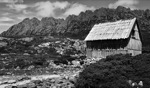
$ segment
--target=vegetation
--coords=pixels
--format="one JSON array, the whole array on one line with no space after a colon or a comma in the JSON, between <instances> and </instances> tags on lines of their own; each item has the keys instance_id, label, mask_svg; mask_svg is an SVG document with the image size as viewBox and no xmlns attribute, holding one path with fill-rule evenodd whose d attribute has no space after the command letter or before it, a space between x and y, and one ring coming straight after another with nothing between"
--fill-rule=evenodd
<instances>
[{"instance_id":1,"label":"vegetation","mask_svg":"<svg viewBox=\"0 0 150 88\"><path fill-rule=\"evenodd\" d=\"M50 69L57 66L53 66L55 65L58 65L63 67L63 65L68 65L66 64L71 63L72 66L72 60L77 60L84 59L85 57L83 50L80 49L84 43L83 42L83 41L73 39L65 38L55 38L51 36L40 36L38 37L34 37L16 38L2 38L0 43L7 43L2 46L0 46L0 75L6 75L9 73L10 75L10 73L15 75L16 74L32 74L40 73L38 69L44 69L43 72L45 72L48 70L45 68L49 68L49 71L51 72L55 69Z\"/></svg>"},{"instance_id":2,"label":"vegetation","mask_svg":"<svg viewBox=\"0 0 150 88\"><path fill-rule=\"evenodd\" d=\"M131 80L133 84L134 82L139 83L141 80L143 83L143 88L149 88L150 84L150 54L144 54L138 55L133 57L129 55L125 55L119 54L120 55L109 56L105 59L103 59L101 60L96 63L90 65L85 68L80 74L78 80L77 78L76 87L79 88L133 88L129 82L129 80Z\"/></svg>"}]
</instances>

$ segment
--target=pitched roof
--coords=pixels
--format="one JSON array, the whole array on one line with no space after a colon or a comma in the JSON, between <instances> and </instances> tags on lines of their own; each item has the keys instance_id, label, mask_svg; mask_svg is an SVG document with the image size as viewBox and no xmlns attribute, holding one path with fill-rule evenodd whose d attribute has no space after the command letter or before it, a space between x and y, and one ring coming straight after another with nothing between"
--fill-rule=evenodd
<instances>
[{"instance_id":1,"label":"pitched roof","mask_svg":"<svg viewBox=\"0 0 150 88\"><path fill-rule=\"evenodd\" d=\"M110 39L108 40L119 39L124 39L128 38L133 27L135 22L136 22L136 18L128 20L122 20L114 22L102 23L95 25L94 26L89 33L85 39L85 41L101 40L106 40Z\"/></svg>"}]
</instances>

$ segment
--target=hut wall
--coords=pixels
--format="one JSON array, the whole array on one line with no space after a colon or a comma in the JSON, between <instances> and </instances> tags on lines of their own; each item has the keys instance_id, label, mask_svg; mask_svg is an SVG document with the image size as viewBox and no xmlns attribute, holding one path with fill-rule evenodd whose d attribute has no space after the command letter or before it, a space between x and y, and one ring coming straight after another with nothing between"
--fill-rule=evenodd
<instances>
[{"instance_id":1,"label":"hut wall","mask_svg":"<svg viewBox=\"0 0 150 88\"><path fill-rule=\"evenodd\" d=\"M120 53L125 54L128 52L127 49L124 48L127 46L129 40L127 39L120 39L118 40L103 40L91 41L87 41L86 43L87 47L86 50L86 54L88 58L104 58L109 55L120 54Z\"/></svg>"},{"instance_id":2,"label":"hut wall","mask_svg":"<svg viewBox=\"0 0 150 88\"><path fill-rule=\"evenodd\" d=\"M128 52L128 50L124 49L101 49L103 50L97 49L99 50L95 49L86 49L87 54L86 54L88 58L104 58L109 55L120 54L120 53L125 54L129 53Z\"/></svg>"},{"instance_id":3,"label":"hut wall","mask_svg":"<svg viewBox=\"0 0 150 88\"><path fill-rule=\"evenodd\" d=\"M141 40L139 36L139 32L137 28L137 25L135 25L135 27L133 31L131 32L131 36L128 44L126 48L128 49L128 53L131 53L133 57L134 56L142 53L142 44Z\"/></svg>"}]
</instances>

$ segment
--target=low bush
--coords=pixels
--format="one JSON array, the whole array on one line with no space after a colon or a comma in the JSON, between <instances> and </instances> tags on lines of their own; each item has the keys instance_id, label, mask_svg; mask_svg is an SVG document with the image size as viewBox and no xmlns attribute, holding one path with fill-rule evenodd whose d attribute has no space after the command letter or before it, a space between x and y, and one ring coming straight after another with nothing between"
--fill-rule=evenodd
<instances>
[{"instance_id":1,"label":"low bush","mask_svg":"<svg viewBox=\"0 0 150 88\"><path fill-rule=\"evenodd\" d=\"M75 83L76 88L133 88L129 82L130 79L133 83L139 83L141 80L143 83L143 87L141 88L149 88L150 86L150 54L144 54L138 55L133 57L129 55L125 55L119 54L120 55L109 56L104 59L101 60L96 63L92 64L88 66L79 74L79 78L77 80L76 85ZM135 88L137 88L136 86Z\"/></svg>"}]
</instances>

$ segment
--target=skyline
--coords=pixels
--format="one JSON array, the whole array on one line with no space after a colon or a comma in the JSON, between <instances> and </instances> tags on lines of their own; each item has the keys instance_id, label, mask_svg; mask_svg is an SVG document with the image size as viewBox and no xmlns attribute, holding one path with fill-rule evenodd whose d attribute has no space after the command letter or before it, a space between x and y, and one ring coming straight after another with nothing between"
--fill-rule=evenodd
<instances>
[{"instance_id":1,"label":"skyline","mask_svg":"<svg viewBox=\"0 0 150 88\"><path fill-rule=\"evenodd\" d=\"M150 9L149 2L150 4L150 1L148 0L0 0L0 33L6 30L13 25L18 23L22 21L23 19L27 18L31 18L36 17L39 19L41 19L43 17L49 17L60 18L64 18L64 19L69 15L73 15L71 14L77 15L81 12L83 11L90 10L94 11L94 10L102 7L109 8L115 8L120 5L121 6L128 7L133 10L136 9L140 9L144 10L146 9Z\"/></svg>"}]
</instances>

